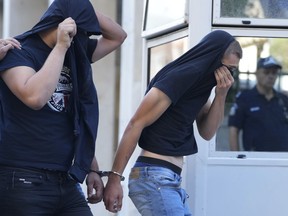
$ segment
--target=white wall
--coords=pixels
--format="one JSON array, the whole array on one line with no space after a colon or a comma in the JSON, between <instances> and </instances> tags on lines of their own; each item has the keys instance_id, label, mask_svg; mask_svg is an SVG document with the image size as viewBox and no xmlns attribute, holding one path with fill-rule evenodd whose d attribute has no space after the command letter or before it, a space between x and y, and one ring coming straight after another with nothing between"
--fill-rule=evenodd
<instances>
[{"instance_id":1,"label":"white wall","mask_svg":"<svg viewBox=\"0 0 288 216\"><path fill-rule=\"evenodd\" d=\"M287 166L255 165L250 164L246 165L231 165L228 163L221 165L213 164L208 166L207 179L207 210L206 215L237 216L253 216L257 215L266 216L271 216L275 215L280 216L287 216L288 211L287 200L288 188L287 184L288 174L288 170Z\"/></svg>"},{"instance_id":2,"label":"white wall","mask_svg":"<svg viewBox=\"0 0 288 216\"><path fill-rule=\"evenodd\" d=\"M142 40L141 36L142 20L143 1L127 0L123 0L122 10L123 18L123 26L126 31L128 36L125 42L122 46L121 53L121 66L120 89L119 131L118 138L119 141L128 122L134 113L140 102L144 94L142 87L143 82L142 77ZM128 177L130 169L133 165L139 152L139 148L137 148L127 165L127 166L123 174L127 178L123 183L124 196L123 201L123 209L116 215L123 216L135 216L139 215L132 202L128 197Z\"/></svg>"},{"instance_id":3,"label":"white wall","mask_svg":"<svg viewBox=\"0 0 288 216\"><path fill-rule=\"evenodd\" d=\"M99 119L98 136L96 142L96 157L101 170L111 170L115 149L117 148L118 138L119 107L119 100L120 92L119 94L120 76L126 75L125 70L120 69L120 65L119 56L121 51L127 42L126 40L120 49L118 49L104 58L92 65L93 71L93 78L97 90L99 102L99 112L100 114ZM96 10L108 16L115 21L117 20L117 0L90 0ZM101 203L90 205L91 208L94 215L99 215L103 216L114 215L106 210L102 201ZM106 184L108 178L103 178L104 184ZM85 183L83 185L84 191L86 191Z\"/></svg>"},{"instance_id":4,"label":"white wall","mask_svg":"<svg viewBox=\"0 0 288 216\"><path fill-rule=\"evenodd\" d=\"M24 32L32 28L34 24L39 21L39 20L43 13L47 8L48 4L47 0L36 0L38 1L32 0L3 0L4 9L3 30L3 37L6 38L10 36L15 36Z\"/></svg>"}]
</instances>

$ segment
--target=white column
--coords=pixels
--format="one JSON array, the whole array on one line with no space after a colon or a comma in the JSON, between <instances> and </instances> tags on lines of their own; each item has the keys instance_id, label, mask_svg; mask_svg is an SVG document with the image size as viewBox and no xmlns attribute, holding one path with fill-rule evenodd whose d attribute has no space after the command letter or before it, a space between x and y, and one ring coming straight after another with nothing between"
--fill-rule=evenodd
<instances>
[{"instance_id":1,"label":"white column","mask_svg":"<svg viewBox=\"0 0 288 216\"><path fill-rule=\"evenodd\" d=\"M10 32L10 7L11 9L10 4L10 0L3 0L3 38L7 38Z\"/></svg>"},{"instance_id":2,"label":"white column","mask_svg":"<svg viewBox=\"0 0 288 216\"><path fill-rule=\"evenodd\" d=\"M140 102L143 96L142 85L144 81L142 78L142 42L141 33L144 1L127 0L123 0L122 9L122 25L128 35L128 36L121 48L121 60L120 95L119 129L119 141L123 133L128 122L134 113ZM140 215L132 203L128 196L128 177L130 170L134 163L138 154L139 149L136 149L129 162L124 172L126 179L123 184L124 196L122 210L116 215L123 216L135 216Z\"/></svg>"},{"instance_id":3,"label":"white column","mask_svg":"<svg viewBox=\"0 0 288 216\"><path fill-rule=\"evenodd\" d=\"M191 209L192 215L202 216L206 215L207 207L206 199L207 193L206 194L207 188L207 161L209 150L209 143L213 142L213 138L210 142L206 141L200 137L196 124L194 126L195 139L196 137L198 148L198 153L194 155L187 157L187 161L186 165L187 171L186 179L187 185L186 184L187 192L190 196L189 202ZM210 12L212 9L212 1L205 1L201 4L199 4L199 1L193 0L189 0L189 37L190 47L195 46L205 35L211 31L211 16Z\"/></svg>"}]
</instances>

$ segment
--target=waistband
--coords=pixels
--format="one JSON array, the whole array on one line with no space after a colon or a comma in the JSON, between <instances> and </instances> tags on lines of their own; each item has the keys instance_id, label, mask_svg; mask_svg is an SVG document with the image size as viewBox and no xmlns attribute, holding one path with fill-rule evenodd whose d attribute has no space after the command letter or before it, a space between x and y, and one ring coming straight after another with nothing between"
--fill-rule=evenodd
<instances>
[{"instance_id":1,"label":"waistband","mask_svg":"<svg viewBox=\"0 0 288 216\"><path fill-rule=\"evenodd\" d=\"M155 158L148 157L144 156L139 156L137 160L136 161L136 162L145 163L151 165L159 165L159 166L167 168L178 174L180 176L182 171L183 170L179 167L167 161Z\"/></svg>"},{"instance_id":2,"label":"waistband","mask_svg":"<svg viewBox=\"0 0 288 216\"><path fill-rule=\"evenodd\" d=\"M45 169L32 168L22 167L17 167L2 165L0 165L0 170L14 171L23 172L27 172L32 173L41 174L47 177L47 178L51 178L51 177L64 180L65 179L72 179L68 172L55 170Z\"/></svg>"}]
</instances>

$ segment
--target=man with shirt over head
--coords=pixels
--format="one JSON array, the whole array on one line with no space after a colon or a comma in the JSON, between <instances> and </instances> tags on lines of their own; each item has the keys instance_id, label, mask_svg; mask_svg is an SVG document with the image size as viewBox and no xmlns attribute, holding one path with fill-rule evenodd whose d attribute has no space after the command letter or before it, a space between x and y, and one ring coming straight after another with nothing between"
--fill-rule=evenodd
<instances>
[{"instance_id":1,"label":"man with shirt over head","mask_svg":"<svg viewBox=\"0 0 288 216\"><path fill-rule=\"evenodd\" d=\"M96 203L102 200L104 186L100 176L96 173L89 170L99 170L95 155L95 145L98 123L98 103L96 90L93 82L91 64L100 59L120 46L126 38L126 34L120 26L109 18L94 9L89 0L54 0L41 19L32 29L16 37L22 45L21 49L12 49L0 63L0 74L1 104L4 115L1 119L0 166L0 208L1 216L38 216L43 215L64 216L93 216L79 184L86 179L88 198L88 203ZM97 39L89 39L90 35L102 35Z\"/></svg>"},{"instance_id":2,"label":"man with shirt over head","mask_svg":"<svg viewBox=\"0 0 288 216\"><path fill-rule=\"evenodd\" d=\"M242 50L238 41L225 31L217 30L209 33L197 44L181 56L168 64L158 72L148 85L145 95L135 113L130 120L121 139L112 168L112 172L109 176L107 184L105 188L103 200L107 210L115 213L121 210L122 204L123 192L120 182L124 179L122 174L137 144L142 150L130 173L129 180L129 196L142 216L191 216L188 205L186 192L181 186L181 173L184 161L184 156L196 154L198 150L196 140L194 136L194 122L196 122L201 137L207 140L211 139L215 134L224 117L224 106L227 93L235 80L231 73L237 68L242 55ZM215 86L215 97L211 103L209 99L211 91Z\"/></svg>"}]
</instances>

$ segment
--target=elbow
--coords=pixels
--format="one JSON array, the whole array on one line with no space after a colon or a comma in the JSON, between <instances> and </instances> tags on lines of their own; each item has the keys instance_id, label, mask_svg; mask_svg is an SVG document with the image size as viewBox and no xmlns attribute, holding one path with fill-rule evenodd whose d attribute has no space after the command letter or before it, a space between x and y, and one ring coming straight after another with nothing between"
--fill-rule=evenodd
<instances>
[{"instance_id":1,"label":"elbow","mask_svg":"<svg viewBox=\"0 0 288 216\"><path fill-rule=\"evenodd\" d=\"M36 103L38 104L34 103L36 104L30 104L26 106L30 106L28 107L36 111L41 110L45 105L46 104L42 104Z\"/></svg>"},{"instance_id":2,"label":"elbow","mask_svg":"<svg viewBox=\"0 0 288 216\"><path fill-rule=\"evenodd\" d=\"M121 28L121 29L117 31L118 32L114 34L112 38L111 35L102 35L104 39L105 38L110 41L111 44L113 44L113 47L116 48L120 46L121 46L121 44L125 41L127 37L127 33Z\"/></svg>"},{"instance_id":3,"label":"elbow","mask_svg":"<svg viewBox=\"0 0 288 216\"><path fill-rule=\"evenodd\" d=\"M214 137L215 133L209 132L203 132L199 131L200 136L205 140L208 141L212 139Z\"/></svg>"},{"instance_id":4,"label":"elbow","mask_svg":"<svg viewBox=\"0 0 288 216\"><path fill-rule=\"evenodd\" d=\"M141 133L143 129L147 126L144 122L134 117L132 117L129 122L127 126L128 129L131 130L135 130L140 132Z\"/></svg>"},{"instance_id":5,"label":"elbow","mask_svg":"<svg viewBox=\"0 0 288 216\"><path fill-rule=\"evenodd\" d=\"M123 30L122 31L119 35L118 40L119 44L121 44L125 41L127 37L127 33Z\"/></svg>"},{"instance_id":6,"label":"elbow","mask_svg":"<svg viewBox=\"0 0 288 216\"><path fill-rule=\"evenodd\" d=\"M36 111L41 109L46 105L47 101L45 101L42 99L38 97L32 97L34 98L30 98L24 102L26 106L27 106L32 109Z\"/></svg>"},{"instance_id":7,"label":"elbow","mask_svg":"<svg viewBox=\"0 0 288 216\"><path fill-rule=\"evenodd\" d=\"M208 141L212 139L214 135L211 136L207 135L201 135L201 136L204 140Z\"/></svg>"},{"instance_id":8,"label":"elbow","mask_svg":"<svg viewBox=\"0 0 288 216\"><path fill-rule=\"evenodd\" d=\"M127 33L123 30L123 35L122 37L123 43L124 41L127 37Z\"/></svg>"},{"instance_id":9,"label":"elbow","mask_svg":"<svg viewBox=\"0 0 288 216\"><path fill-rule=\"evenodd\" d=\"M36 111L40 110L45 106L43 105L36 105L34 106L30 106L30 108Z\"/></svg>"}]
</instances>

